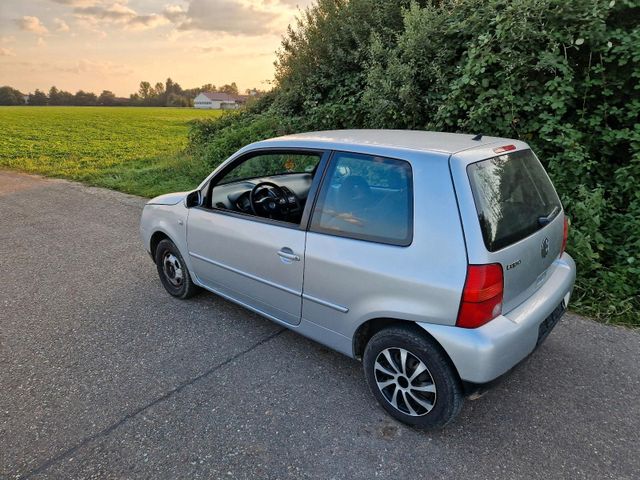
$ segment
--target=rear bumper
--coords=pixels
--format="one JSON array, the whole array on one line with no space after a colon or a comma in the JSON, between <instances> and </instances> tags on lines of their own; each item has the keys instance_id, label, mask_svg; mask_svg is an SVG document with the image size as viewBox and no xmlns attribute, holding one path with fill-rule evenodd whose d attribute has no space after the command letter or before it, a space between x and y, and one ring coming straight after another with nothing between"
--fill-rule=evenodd
<instances>
[{"instance_id":1,"label":"rear bumper","mask_svg":"<svg viewBox=\"0 0 640 480\"><path fill-rule=\"evenodd\" d=\"M485 383L495 379L509 370L525 358L536 348L542 323L547 320L541 331L551 328L556 324L546 319L556 320L560 309L566 308L574 285L576 272L575 263L569 254L565 253L550 266L548 279L536 292L518 307L477 329L467 329L451 326L417 323L437 340L450 357L463 381L477 383Z\"/></svg>"}]
</instances>

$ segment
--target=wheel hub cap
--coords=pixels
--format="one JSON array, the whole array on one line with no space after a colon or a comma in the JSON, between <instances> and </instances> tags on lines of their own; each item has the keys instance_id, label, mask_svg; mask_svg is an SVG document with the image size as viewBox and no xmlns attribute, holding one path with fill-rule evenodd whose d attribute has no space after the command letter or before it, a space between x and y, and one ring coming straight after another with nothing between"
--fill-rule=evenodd
<instances>
[{"instance_id":1,"label":"wheel hub cap","mask_svg":"<svg viewBox=\"0 0 640 480\"><path fill-rule=\"evenodd\" d=\"M402 413L412 416L424 416L432 410L436 401L436 387L430 372L426 366L418 357L407 350L400 348L387 348L379 353L374 364L374 372L376 383L383 396L389 404Z\"/></svg>"},{"instance_id":2,"label":"wheel hub cap","mask_svg":"<svg viewBox=\"0 0 640 480\"><path fill-rule=\"evenodd\" d=\"M163 258L163 270L166 277L170 283L174 286L178 287L182 285L184 277L182 267L178 258L174 254L167 252Z\"/></svg>"}]
</instances>

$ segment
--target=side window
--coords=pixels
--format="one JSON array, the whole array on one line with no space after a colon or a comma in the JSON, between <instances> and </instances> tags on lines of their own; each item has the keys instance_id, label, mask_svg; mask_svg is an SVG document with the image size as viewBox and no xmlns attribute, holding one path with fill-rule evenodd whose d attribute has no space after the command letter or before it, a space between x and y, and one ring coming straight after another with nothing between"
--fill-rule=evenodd
<instances>
[{"instance_id":1,"label":"side window","mask_svg":"<svg viewBox=\"0 0 640 480\"><path fill-rule=\"evenodd\" d=\"M210 208L300 225L309 192L321 158L322 152L280 151L252 153L242 159L221 175L210 188Z\"/></svg>"},{"instance_id":2,"label":"side window","mask_svg":"<svg viewBox=\"0 0 640 480\"><path fill-rule=\"evenodd\" d=\"M318 232L358 239L403 246L408 246L412 242L413 215L412 172L408 162L394 159L352 153L338 152L334 156L325 179L312 217L311 230Z\"/></svg>"}]
</instances>

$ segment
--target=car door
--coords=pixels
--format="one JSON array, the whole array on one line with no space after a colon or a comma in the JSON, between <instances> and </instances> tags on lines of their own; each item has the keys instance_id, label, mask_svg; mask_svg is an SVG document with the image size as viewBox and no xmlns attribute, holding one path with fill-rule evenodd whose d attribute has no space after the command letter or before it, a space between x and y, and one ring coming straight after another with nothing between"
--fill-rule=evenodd
<instances>
[{"instance_id":1,"label":"car door","mask_svg":"<svg viewBox=\"0 0 640 480\"><path fill-rule=\"evenodd\" d=\"M409 162L346 152L336 152L327 170L312 217L306 244L306 259L303 304L303 319L344 336L349 341L346 350L350 352L353 324L373 311L391 314L398 303L404 307L418 304L413 296L412 282L419 267L421 252L411 247L413 231L412 175Z\"/></svg>"},{"instance_id":2,"label":"car door","mask_svg":"<svg viewBox=\"0 0 640 480\"><path fill-rule=\"evenodd\" d=\"M283 222L232 211L228 208L216 208L214 203L209 208L205 206L191 209L188 219L187 243L194 272L201 284L215 292L255 310L270 318L295 325L300 322L305 240L305 230L301 224ZM312 195L313 179L311 179L308 195ZM252 159L258 158L256 164L260 161L259 155L253 155ZM319 161L322 157L321 153L315 152ZM276 177L265 177L277 181Z\"/></svg>"}]
</instances>

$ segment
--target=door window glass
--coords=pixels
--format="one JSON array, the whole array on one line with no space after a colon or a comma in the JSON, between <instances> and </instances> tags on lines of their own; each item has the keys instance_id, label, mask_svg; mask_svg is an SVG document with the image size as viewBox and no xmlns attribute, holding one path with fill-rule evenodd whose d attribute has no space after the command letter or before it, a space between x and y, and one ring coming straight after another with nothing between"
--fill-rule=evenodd
<instances>
[{"instance_id":1,"label":"door window glass","mask_svg":"<svg viewBox=\"0 0 640 480\"><path fill-rule=\"evenodd\" d=\"M300 224L307 199L321 156L320 152L281 151L279 152L263 152L252 154L226 172L211 188L211 208L293 224Z\"/></svg>"},{"instance_id":2,"label":"door window glass","mask_svg":"<svg viewBox=\"0 0 640 480\"><path fill-rule=\"evenodd\" d=\"M411 244L413 214L412 177L410 165L405 161L374 156L340 152L335 155L327 173L312 219L311 230L323 233L376 242L405 246Z\"/></svg>"},{"instance_id":3,"label":"door window glass","mask_svg":"<svg viewBox=\"0 0 640 480\"><path fill-rule=\"evenodd\" d=\"M280 175L284 175L296 173L312 173L319 161L320 157L318 154L283 154L279 153L277 154L265 154L253 156L230 171L225 176L218 184L220 185L243 180Z\"/></svg>"}]
</instances>

